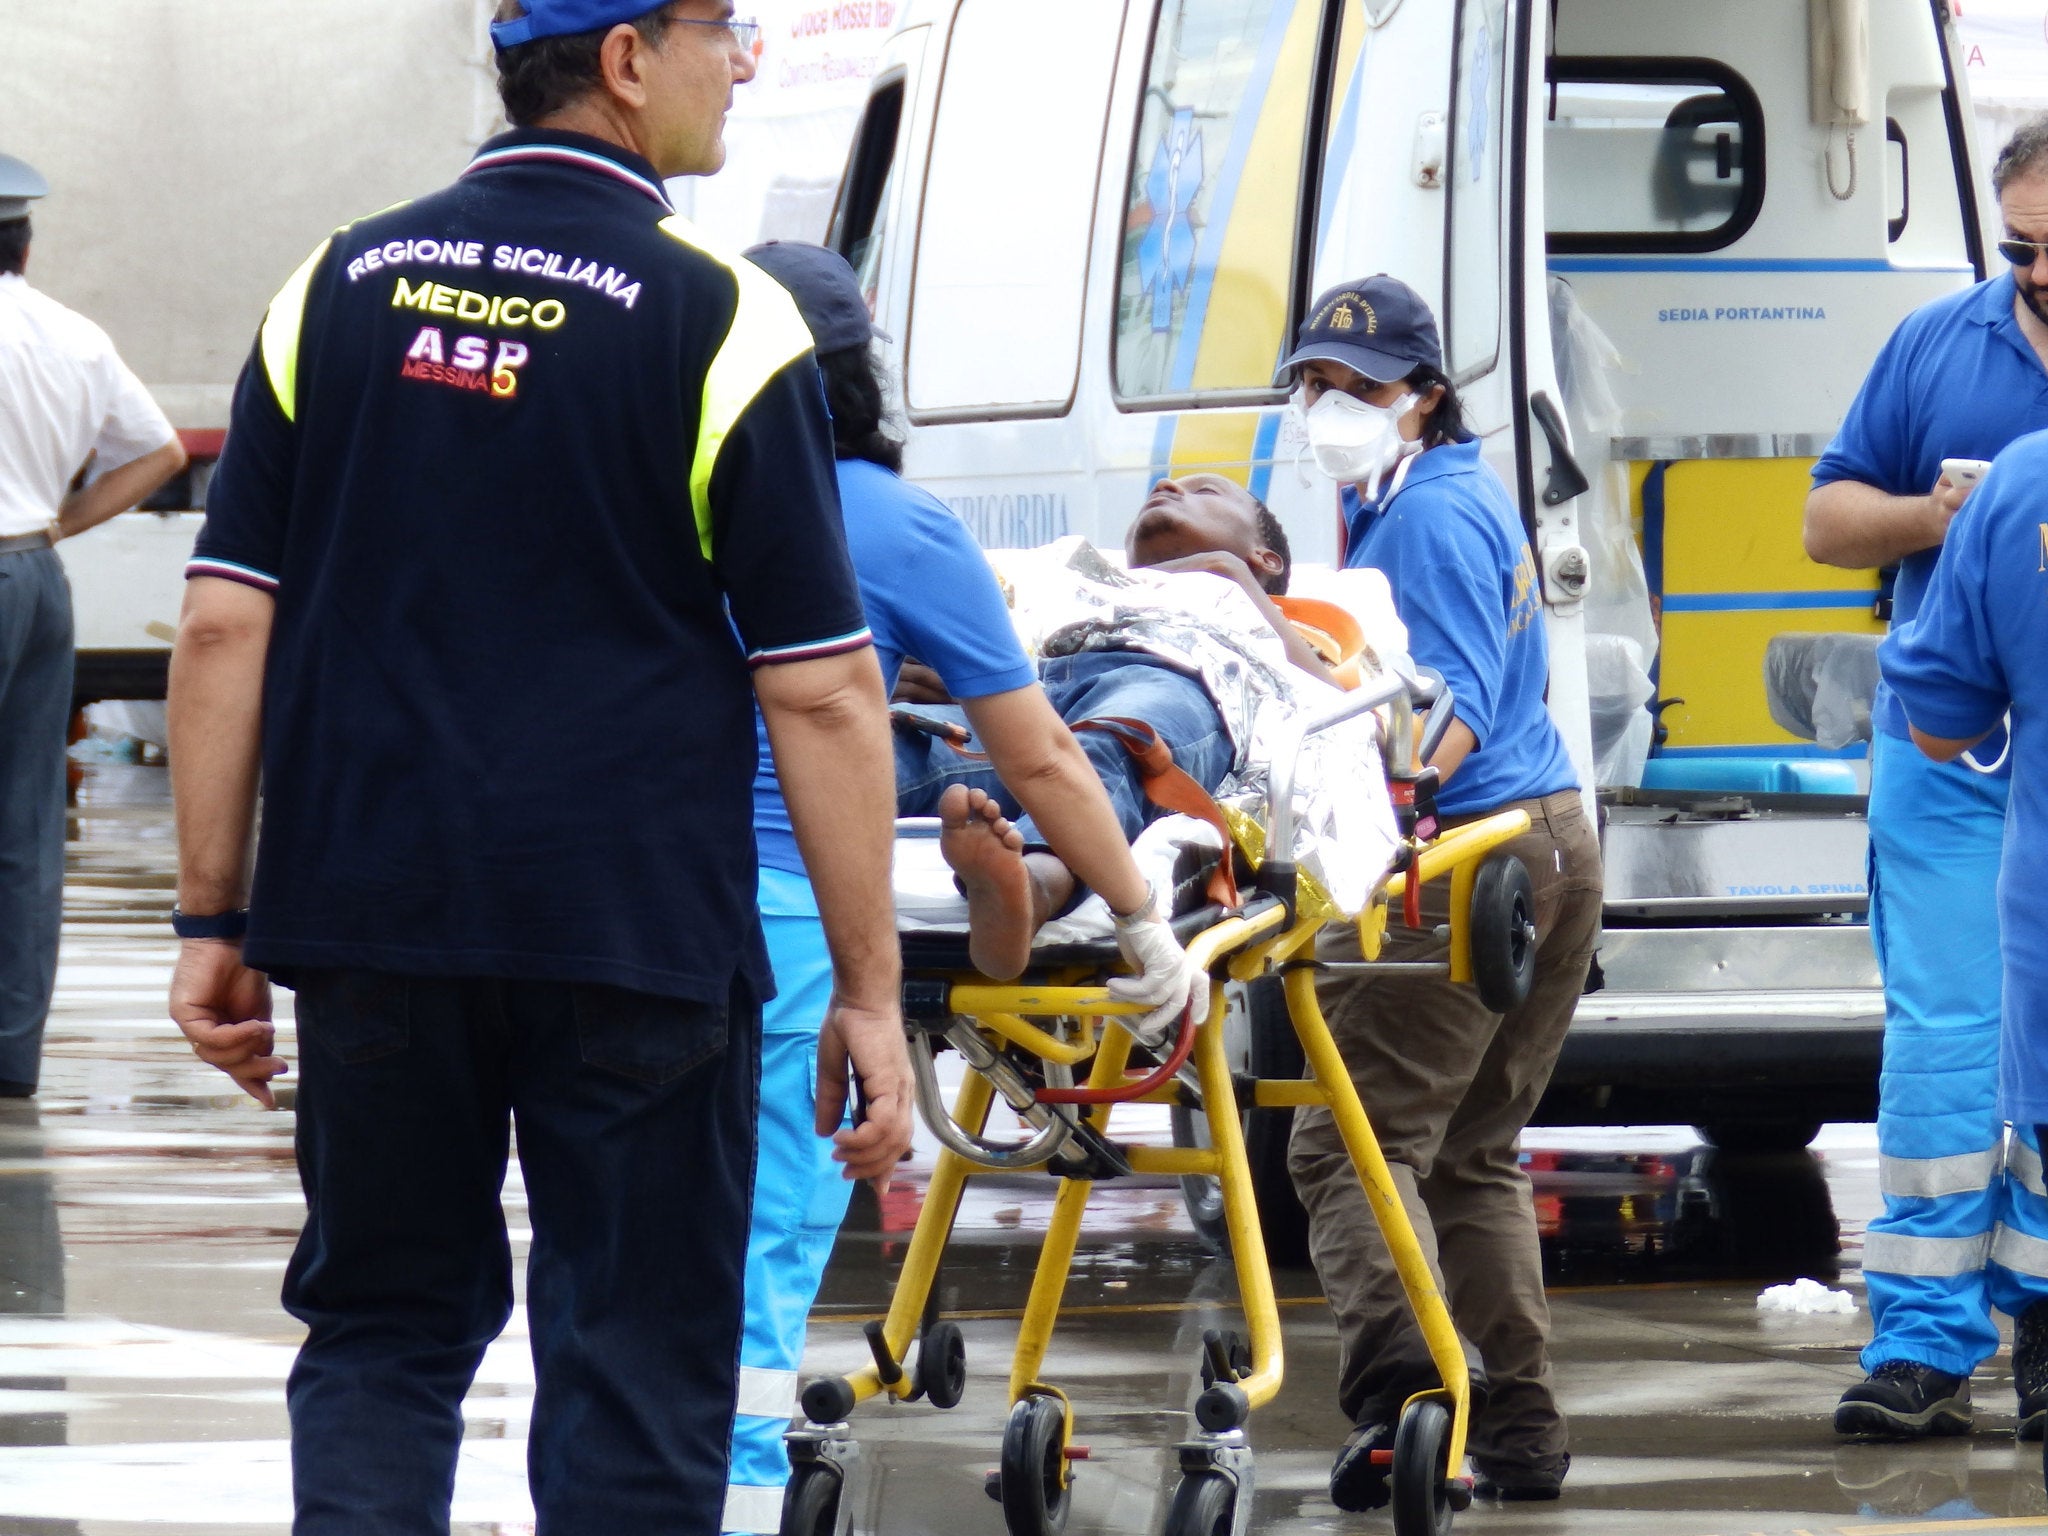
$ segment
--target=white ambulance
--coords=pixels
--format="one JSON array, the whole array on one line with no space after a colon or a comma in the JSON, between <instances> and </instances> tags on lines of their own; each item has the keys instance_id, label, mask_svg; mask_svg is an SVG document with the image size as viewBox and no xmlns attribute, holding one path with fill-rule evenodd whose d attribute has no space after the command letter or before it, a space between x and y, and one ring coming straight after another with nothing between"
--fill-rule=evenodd
<instances>
[{"instance_id":1,"label":"white ambulance","mask_svg":"<svg viewBox=\"0 0 2048 1536\"><path fill-rule=\"evenodd\" d=\"M1452 371L1491 461L1520 503L1542 568L1552 657L1550 705L1603 812L1609 915L1597 974L1540 1117L1551 1123L1695 1122L1721 1145L1802 1145L1825 1119L1873 1117L1882 1010L1867 933L1859 698L1816 662L1845 649L1817 638L1881 631L1881 577L1814 566L1799 540L1807 478L1884 339L1910 309L1980 278L1990 203L1945 0L912 0L873 80L828 237L860 270L899 367L909 475L949 502L988 545L1037 544L1074 531L1114 547L1153 479L1199 469L1240 478L1281 515L1301 559L1337 556L1335 490L1309 463L1273 368L1311 295L1338 280L1384 271L1415 285L1437 310Z\"/></svg>"}]
</instances>

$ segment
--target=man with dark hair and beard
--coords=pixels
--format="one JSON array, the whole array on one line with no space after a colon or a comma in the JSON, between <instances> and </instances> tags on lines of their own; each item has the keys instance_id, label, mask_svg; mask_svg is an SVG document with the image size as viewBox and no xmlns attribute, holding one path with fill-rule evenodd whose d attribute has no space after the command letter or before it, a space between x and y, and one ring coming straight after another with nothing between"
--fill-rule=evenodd
<instances>
[{"instance_id":1,"label":"man with dark hair and beard","mask_svg":"<svg viewBox=\"0 0 2048 1536\"><path fill-rule=\"evenodd\" d=\"M2034 1126L2003 1124L1997 1102L2002 976L1996 894L2010 778L2003 728L1958 761L1930 761L1914 748L1898 697L1881 685L1875 705L1870 803L1870 925L1885 984L1887 1014L1878 1128L1884 1214L1870 1222L1863 1252L1874 1338L1861 1357L1868 1378L1845 1391L1833 1420L1840 1434L1893 1439L1968 1433L1973 1421L1968 1377L2000 1344L1993 1308L2016 1318L2013 1364L2021 1439L2039 1439L2048 1423L2048 1211ZM1805 549L1816 561L1851 569L1896 568L1893 623L1915 619L1947 536L1982 467L1944 461L1992 459L2019 437L2048 427L2048 117L2025 124L2001 152L1992 175L2005 230L1995 249L2007 270L1916 310L1885 345L1831 446L1818 462L1805 511Z\"/></svg>"}]
</instances>

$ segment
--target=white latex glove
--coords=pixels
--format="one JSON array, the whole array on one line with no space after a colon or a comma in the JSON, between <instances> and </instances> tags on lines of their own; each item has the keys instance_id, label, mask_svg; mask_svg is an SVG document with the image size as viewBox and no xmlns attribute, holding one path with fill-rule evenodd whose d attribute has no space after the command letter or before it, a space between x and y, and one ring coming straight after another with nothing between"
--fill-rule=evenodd
<instances>
[{"instance_id":1,"label":"white latex glove","mask_svg":"<svg viewBox=\"0 0 2048 1536\"><path fill-rule=\"evenodd\" d=\"M1158 1005L1143 1015L1118 1017L1114 1021L1148 1048L1157 1048L1173 1037L1182 1008L1192 1003L1194 1021L1198 1026L1207 1018L1210 990L1207 976L1191 962L1165 919L1160 916L1156 895L1134 914L1115 916L1115 932L1120 951L1137 974L1110 978L1106 987L1119 1000Z\"/></svg>"}]
</instances>

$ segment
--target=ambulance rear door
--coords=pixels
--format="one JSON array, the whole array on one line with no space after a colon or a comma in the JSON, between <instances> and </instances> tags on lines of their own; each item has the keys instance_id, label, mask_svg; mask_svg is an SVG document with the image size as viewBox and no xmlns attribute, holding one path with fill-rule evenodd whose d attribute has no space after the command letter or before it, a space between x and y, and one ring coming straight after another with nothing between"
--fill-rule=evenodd
<instances>
[{"instance_id":1,"label":"ambulance rear door","mask_svg":"<svg viewBox=\"0 0 2048 1536\"><path fill-rule=\"evenodd\" d=\"M987 546L1034 545L1095 524L1093 458L1085 410L1084 325L1097 275L1099 190L1106 147L1125 19L1125 5L1104 0L954 0L913 8L873 86L866 116L855 140L830 239L864 272L879 326L892 337L900 407L909 427L905 473L952 505Z\"/></svg>"},{"instance_id":2,"label":"ambulance rear door","mask_svg":"<svg viewBox=\"0 0 2048 1536\"><path fill-rule=\"evenodd\" d=\"M896 337L908 431L905 471L958 509L986 544L1037 543L1073 531L1115 548L1154 480L1169 474L1217 472L1249 485L1287 524L1298 558L1331 561L1337 553L1334 487L1302 467L1274 370L1312 291L1314 251L1334 194L1325 167L1335 132L1356 113L1357 60L1378 18L1423 35L1430 7L1323 0L942 0L910 10L905 24L925 30L921 64L904 60L904 113L892 148L894 186L872 219L886 246L875 271L877 316ZM842 205L883 153L888 113L874 111L856 143ZM834 232L844 250L864 238L854 216ZM874 87L877 107L892 87L886 71Z\"/></svg>"},{"instance_id":3,"label":"ambulance rear door","mask_svg":"<svg viewBox=\"0 0 2048 1536\"><path fill-rule=\"evenodd\" d=\"M1576 460L1556 381L1544 273L1542 100L1549 6L1544 0L1445 0L1438 4L1378 2L1347 8L1346 26L1359 34L1326 157L1314 265L1315 289L1381 271L1420 290L1439 317L1447 365L1486 456L1515 498L1529 534L1534 565L1528 576L1542 583L1551 656L1550 709L1587 786L1594 784L1583 638L1584 554L1579 499L1588 482ZM1325 482L1317 497L1335 497Z\"/></svg>"}]
</instances>

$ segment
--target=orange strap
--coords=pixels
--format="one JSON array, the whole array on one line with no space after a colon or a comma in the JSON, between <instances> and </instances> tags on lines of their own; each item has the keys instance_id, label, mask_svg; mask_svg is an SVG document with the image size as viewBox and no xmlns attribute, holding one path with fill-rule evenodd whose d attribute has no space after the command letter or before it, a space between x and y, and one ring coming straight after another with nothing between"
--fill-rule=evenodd
<instances>
[{"instance_id":1,"label":"orange strap","mask_svg":"<svg viewBox=\"0 0 2048 1536\"><path fill-rule=\"evenodd\" d=\"M1137 765L1147 797L1160 808L1196 818L1215 828L1222 838L1222 854L1208 881L1207 898L1214 904L1233 909L1242 905L1234 876L1231 831L1215 799L1194 778L1174 763L1169 746L1149 723L1130 717L1098 717L1069 725L1074 732L1096 731L1114 735Z\"/></svg>"},{"instance_id":2,"label":"orange strap","mask_svg":"<svg viewBox=\"0 0 2048 1536\"><path fill-rule=\"evenodd\" d=\"M1272 601L1328 666L1337 685L1348 690L1360 686L1363 679L1362 664L1367 647L1363 630L1355 616L1339 605L1319 599L1278 595Z\"/></svg>"}]
</instances>

